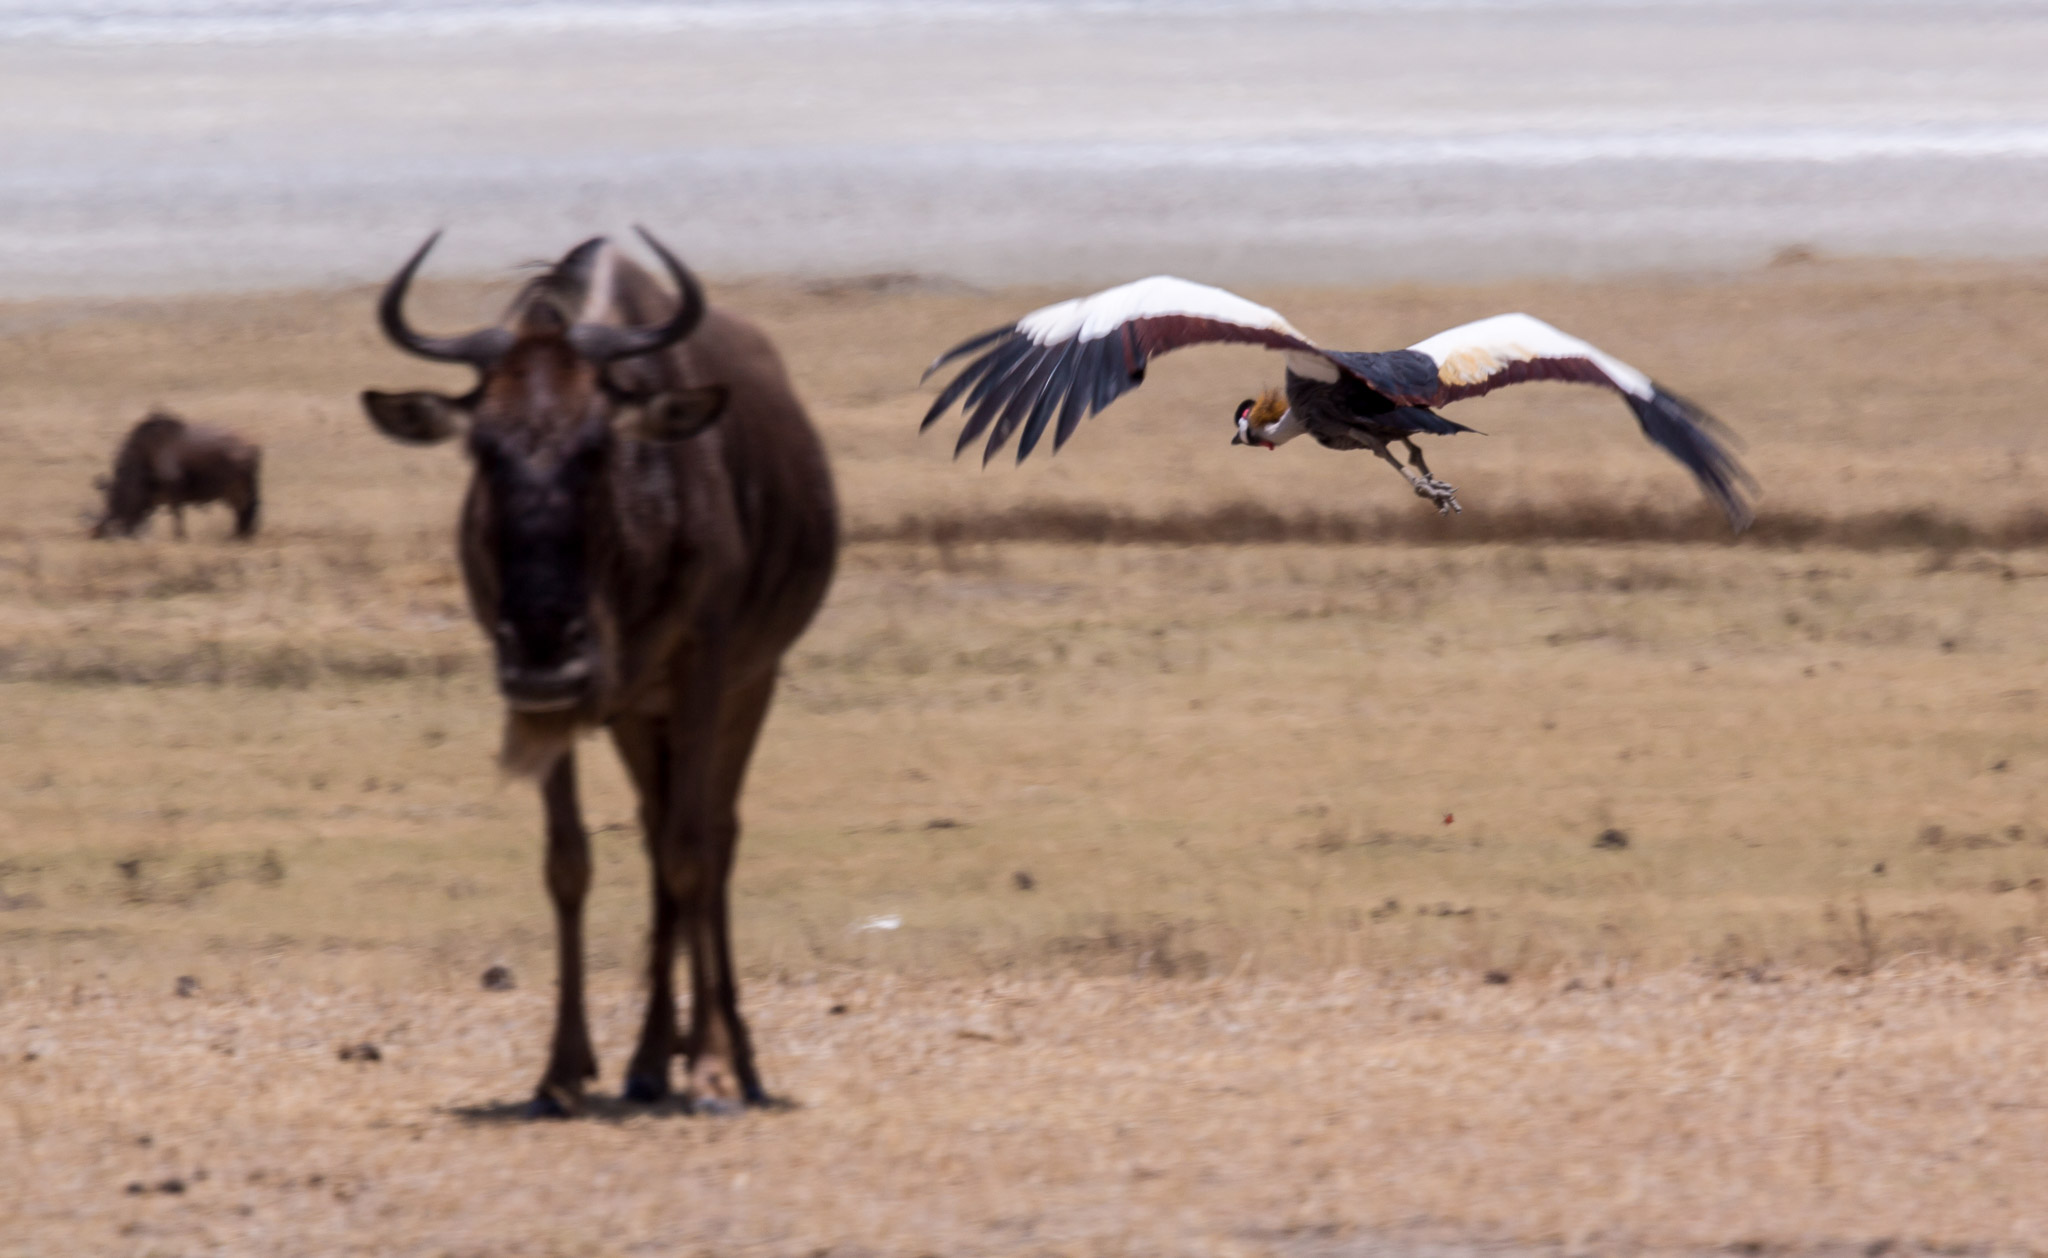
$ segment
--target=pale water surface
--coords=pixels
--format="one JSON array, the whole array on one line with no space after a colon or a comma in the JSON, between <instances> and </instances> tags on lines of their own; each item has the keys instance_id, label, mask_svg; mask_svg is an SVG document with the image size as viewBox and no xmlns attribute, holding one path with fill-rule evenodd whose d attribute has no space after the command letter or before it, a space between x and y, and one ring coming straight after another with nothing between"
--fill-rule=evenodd
<instances>
[{"instance_id":1,"label":"pale water surface","mask_svg":"<svg viewBox=\"0 0 2048 1258\"><path fill-rule=\"evenodd\" d=\"M361 280L384 274L430 226L451 228L442 267L475 270L557 251L582 235L645 220L709 271L835 275L901 270L985 282L1086 282L1167 269L1225 281L1329 281L1751 265L1783 248L1938 256L2040 256L2048 243L2048 3L1565 3L1558 0L1167 0L698 0L694 3L435 0L0 2L0 292L107 293Z\"/></svg>"}]
</instances>

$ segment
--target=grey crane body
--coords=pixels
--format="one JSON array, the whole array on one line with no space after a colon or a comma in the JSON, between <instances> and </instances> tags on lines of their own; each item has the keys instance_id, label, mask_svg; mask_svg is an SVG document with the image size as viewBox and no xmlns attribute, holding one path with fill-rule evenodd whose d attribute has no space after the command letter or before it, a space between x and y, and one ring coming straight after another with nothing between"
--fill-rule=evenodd
<instances>
[{"instance_id":1,"label":"grey crane body","mask_svg":"<svg viewBox=\"0 0 2048 1258\"><path fill-rule=\"evenodd\" d=\"M1447 420L1424 407L1401 406L1347 374L1330 383L1289 371L1285 375L1285 394L1289 408L1301 422L1307 434L1325 448L1337 450L1377 449L1420 433L1446 434L1471 430Z\"/></svg>"}]
</instances>

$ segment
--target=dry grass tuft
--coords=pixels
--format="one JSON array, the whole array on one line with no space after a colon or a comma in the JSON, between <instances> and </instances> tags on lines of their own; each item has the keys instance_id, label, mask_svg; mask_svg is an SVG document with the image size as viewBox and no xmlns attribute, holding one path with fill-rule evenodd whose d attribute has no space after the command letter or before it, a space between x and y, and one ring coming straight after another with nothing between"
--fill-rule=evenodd
<instances>
[{"instance_id":1,"label":"dry grass tuft","mask_svg":"<svg viewBox=\"0 0 2048 1258\"><path fill-rule=\"evenodd\" d=\"M1243 500L1149 517L1111 506L1028 503L994 512L957 511L927 516L908 512L892 524L856 526L852 540L953 546L967 543L1040 542L1067 544L1218 545L1333 544L1468 545L1478 543L1586 543L1747 544L1778 548L1819 546L1855 549L2015 550L2048 546L2048 512L2030 509L1983 521L1931 508L1887 509L1826 516L1809 512L1764 511L1740 538L1730 532L1723 516L1707 507L1671 511L1590 501L1516 505L1469 518L1439 516L1404 508L1361 513L1279 509L1259 502Z\"/></svg>"}]
</instances>

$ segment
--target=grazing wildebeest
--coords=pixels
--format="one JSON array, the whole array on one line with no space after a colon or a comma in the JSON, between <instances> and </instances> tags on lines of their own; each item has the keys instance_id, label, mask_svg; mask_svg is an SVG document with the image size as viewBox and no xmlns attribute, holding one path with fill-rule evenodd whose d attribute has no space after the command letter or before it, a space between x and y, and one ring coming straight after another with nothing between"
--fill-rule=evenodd
<instances>
[{"instance_id":1,"label":"grazing wildebeest","mask_svg":"<svg viewBox=\"0 0 2048 1258\"><path fill-rule=\"evenodd\" d=\"M737 802L748 761L770 704L781 659L822 602L834 566L839 526L826 455L769 340L747 321L710 307L692 274L643 229L679 292L676 300L602 237L585 242L523 288L501 325L446 338L411 330L401 309L411 279L437 237L430 237L387 285L379 309L383 330L396 345L425 359L473 365L481 379L468 395L365 392L362 401L376 427L397 440L428 444L463 432L475 466L459 517L458 550L472 611L494 645L498 686L506 706L504 764L541 779L547 831L546 878L557 916L560 982L553 1047L530 1108L537 1116L572 1113L597 1067L583 1012L581 938L592 865L576 792L573 739L578 730L606 726L635 786L653 873L653 920L646 1019L624 1080L627 1099L652 1102L670 1094L669 1058L687 1056L686 1102L717 1111L766 1102L737 1003L726 890L739 829ZM690 954L690 1030L679 1038L671 968L679 933Z\"/></svg>"},{"instance_id":2,"label":"grazing wildebeest","mask_svg":"<svg viewBox=\"0 0 2048 1258\"><path fill-rule=\"evenodd\" d=\"M189 423L174 414L152 412L132 427L116 456L112 477L99 477L94 484L104 495L104 510L90 532L96 538L133 535L160 505L170 508L177 538L186 538L182 507L222 501L235 512L235 537L247 538L255 532L260 502L258 486L260 447L227 430Z\"/></svg>"}]
</instances>

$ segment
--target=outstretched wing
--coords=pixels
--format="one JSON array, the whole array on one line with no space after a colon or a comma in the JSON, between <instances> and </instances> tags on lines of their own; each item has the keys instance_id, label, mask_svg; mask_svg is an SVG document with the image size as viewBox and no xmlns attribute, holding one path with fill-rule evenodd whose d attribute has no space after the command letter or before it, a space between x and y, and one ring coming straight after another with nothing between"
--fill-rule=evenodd
<instances>
[{"instance_id":1,"label":"outstretched wing","mask_svg":"<svg viewBox=\"0 0 2048 1258\"><path fill-rule=\"evenodd\" d=\"M931 426L958 401L967 417L956 446L956 456L987 430L984 464L1021 428L1017 457L1020 462L1033 450L1056 414L1055 449L1063 446L1083 417L1101 410L1142 381L1149 360L1177 348L1206 343L1246 343L1313 356L1327 356L1276 312L1223 290L1168 276L1157 276L1042 308L1010 325L979 334L941 355L926 371L926 377L964 355L979 353L943 389L922 420L921 431Z\"/></svg>"},{"instance_id":2,"label":"outstretched wing","mask_svg":"<svg viewBox=\"0 0 2048 1258\"><path fill-rule=\"evenodd\" d=\"M1404 350L1385 353L1324 352L1325 356L1400 405L1439 406L1527 380L1555 380L1604 386L1619 392L1633 410L1646 437L1686 466L1739 530L1754 517L1748 499L1756 484L1732 452L1733 435L1699 406L1661 388L1644 373L1589 344L1531 316L1517 313L1494 316L1441 332Z\"/></svg>"}]
</instances>

